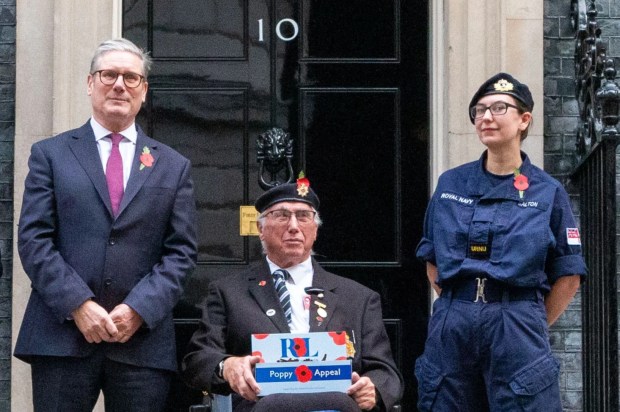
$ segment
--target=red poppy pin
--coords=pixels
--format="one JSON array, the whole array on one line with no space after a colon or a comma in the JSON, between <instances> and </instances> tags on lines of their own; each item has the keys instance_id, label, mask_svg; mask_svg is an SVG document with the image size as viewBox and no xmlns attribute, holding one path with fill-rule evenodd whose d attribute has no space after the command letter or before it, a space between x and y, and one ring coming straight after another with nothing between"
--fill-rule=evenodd
<instances>
[{"instance_id":1,"label":"red poppy pin","mask_svg":"<svg viewBox=\"0 0 620 412\"><path fill-rule=\"evenodd\" d=\"M149 148L145 145L140 156L140 160L141 164L139 169L142 170L146 167L152 167L154 160Z\"/></svg>"},{"instance_id":2,"label":"red poppy pin","mask_svg":"<svg viewBox=\"0 0 620 412\"><path fill-rule=\"evenodd\" d=\"M519 191L519 195L521 199L522 199L524 195L524 191L529 188L529 182L528 177L520 173L520 168L516 168L514 174L514 187Z\"/></svg>"},{"instance_id":3,"label":"red poppy pin","mask_svg":"<svg viewBox=\"0 0 620 412\"><path fill-rule=\"evenodd\" d=\"M305 177L305 175L303 171L301 171L297 180L297 192L299 196L304 197L308 195L309 191L310 184L309 179Z\"/></svg>"}]
</instances>

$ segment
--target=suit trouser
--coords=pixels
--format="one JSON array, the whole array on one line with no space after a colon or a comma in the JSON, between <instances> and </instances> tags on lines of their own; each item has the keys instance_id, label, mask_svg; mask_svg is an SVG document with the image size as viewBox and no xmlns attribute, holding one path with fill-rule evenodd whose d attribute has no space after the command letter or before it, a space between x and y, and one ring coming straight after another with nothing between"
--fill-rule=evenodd
<instances>
[{"instance_id":1,"label":"suit trouser","mask_svg":"<svg viewBox=\"0 0 620 412\"><path fill-rule=\"evenodd\" d=\"M36 356L31 360L34 412L91 412L99 396L100 391L103 392L106 412L143 412L164 411L172 373L170 371L140 367L117 362L106 358L103 350L99 350L85 358Z\"/></svg>"},{"instance_id":2,"label":"suit trouser","mask_svg":"<svg viewBox=\"0 0 620 412\"><path fill-rule=\"evenodd\" d=\"M549 342L545 308L542 300L504 300L491 303L475 302L456 299L448 289L434 304L434 311L429 324L428 336L424 353L416 362L416 376L419 382L419 398L418 407L420 411L542 411L549 412L562 411L559 387L559 363L552 355Z\"/></svg>"}]
</instances>

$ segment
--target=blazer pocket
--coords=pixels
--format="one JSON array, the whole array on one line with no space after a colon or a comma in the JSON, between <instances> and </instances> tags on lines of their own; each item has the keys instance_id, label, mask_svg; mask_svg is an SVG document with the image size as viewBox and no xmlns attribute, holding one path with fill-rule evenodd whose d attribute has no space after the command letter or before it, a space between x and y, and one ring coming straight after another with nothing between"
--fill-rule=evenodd
<instances>
[{"instance_id":1,"label":"blazer pocket","mask_svg":"<svg viewBox=\"0 0 620 412\"><path fill-rule=\"evenodd\" d=\"M166 187L144 186L143 189L143 193L148 196L163 196L173 194L175 189Z\"/></svg>"}]
</instances>

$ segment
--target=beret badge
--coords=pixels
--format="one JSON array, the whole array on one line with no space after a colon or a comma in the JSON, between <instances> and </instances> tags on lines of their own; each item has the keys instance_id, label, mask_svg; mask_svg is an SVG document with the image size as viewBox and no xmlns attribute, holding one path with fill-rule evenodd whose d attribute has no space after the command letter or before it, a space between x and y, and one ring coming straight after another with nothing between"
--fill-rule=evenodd
<instances>
[{"instance_id":1,"label":"beret badge","mask_svg":"<svg viewBox=\"0 0 620 412\"><path fill-rule=\"evenodd\" d=\"M504 79L500 79L493 85L495 90L500 92L504 92L511 91L514 89L514 85L508 81Z\"/></svg>"},{"instance_id":2,"label":"beret badge","mask_svg":"<svg viewBox=\"0 0 620 412\"><path fill-rule=\"evenodd\" d=\"M297 191L298 195L302 197L306 197L308 195L309 191L310 184L309 180L305 176L304 171L300 172L299 177L297 180Z\"/></svg>"},{"instance_id":3,"label":"beret badge","mask_svg":"<svg viewBox=\"0 0 620 412\"><path fill-rule=\"evenodd\" d=\"M500 72L488 79L481 85L472 98L469 105L469 117L472 124L475 123L474 115L471 114L471 108L474 107L483 96L497 94L506 94L512 96L524 105L523 109L531 112L534 106L534 102L530 91L527 85L520 82L511 75L507 73Z\"/></svg>"},{"instance_id":4,"label":"beret badge","mask_svg":"<svg viewBox=\"0 0 620 412\"><path fill-rule=\"evenodd\" d=\"M311 205L315 210L319 209L320 202L318 197L311 186L308 178L301 172L296 182L294 181L277 185L273 187L261 195L255 202L255 207L261 214L274 204L281 202L302 202Z\"/></svg>"}]
</instances>

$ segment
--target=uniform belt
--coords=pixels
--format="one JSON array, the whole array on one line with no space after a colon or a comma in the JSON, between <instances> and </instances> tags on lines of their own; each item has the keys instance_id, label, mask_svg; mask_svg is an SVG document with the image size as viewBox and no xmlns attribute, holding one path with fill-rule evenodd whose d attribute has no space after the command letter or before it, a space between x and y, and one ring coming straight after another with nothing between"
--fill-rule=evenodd
<instances>
[{"instance_id":1,"label":"uniform belt","mask_svg":"<svg viewBox=\"0 0 620 412\"><path fill-rule=\"evenodd\" d=\"M538 301L542 296L537 288L526 288L510 286L496 280L484 277L479 278L462 280L449 285L444 288L454 299L485 303L500 302L505 300L510 301Z\"/></svg>"}]
</instances>

